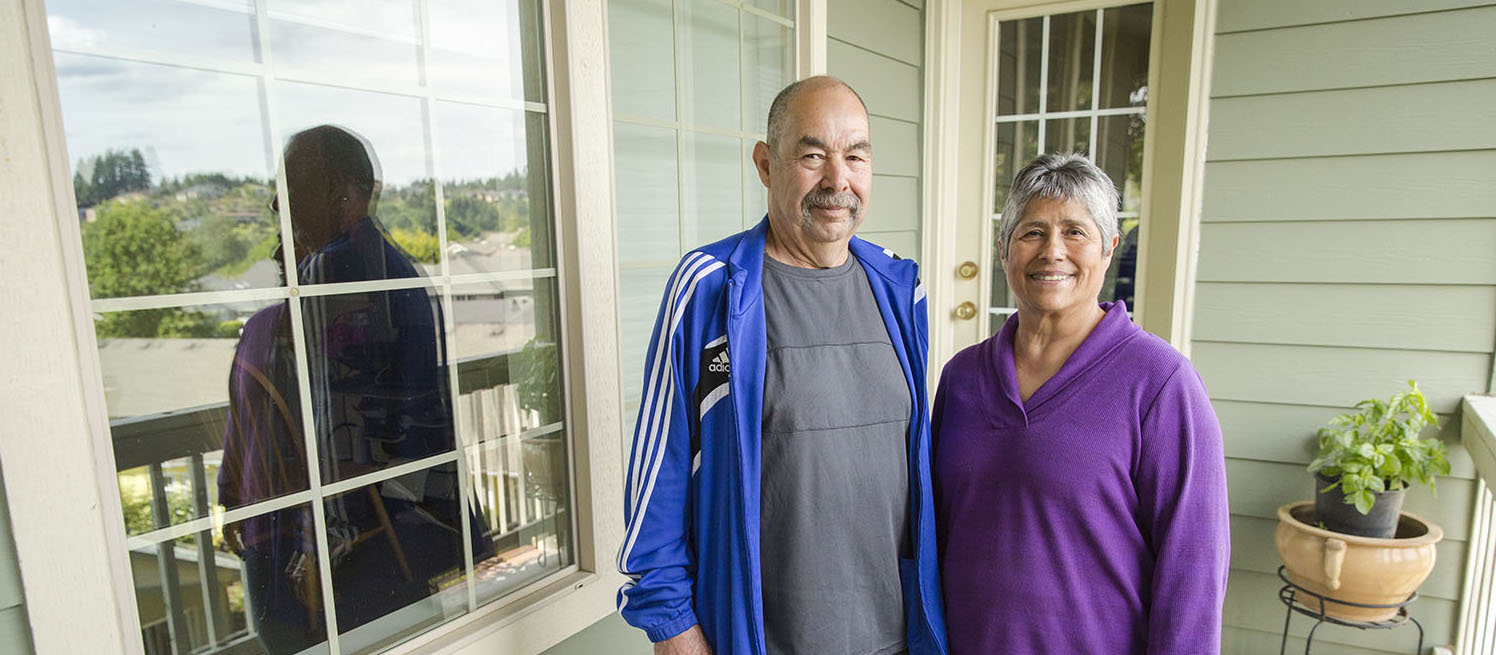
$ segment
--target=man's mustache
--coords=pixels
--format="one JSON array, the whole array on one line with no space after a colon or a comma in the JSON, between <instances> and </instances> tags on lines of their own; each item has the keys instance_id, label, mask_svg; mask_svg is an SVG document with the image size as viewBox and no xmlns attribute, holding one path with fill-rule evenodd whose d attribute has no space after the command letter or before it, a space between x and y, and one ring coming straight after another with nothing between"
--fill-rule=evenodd
<instances>
[{"instance_id":1,"label":"man's mustache","mask_svg":"<svg viewBox=\"0 0 1496 655\"><path fill-rule=\"evenodd\" d=\"M807 194L802 200L802 216L808 220L810 211L817 208L831 208L848 209L854 218L860 216L862 209L862 203L856 195L850 192L843 192L839 193L824 189L818 189Z\"/></svg>"}]
</instances>

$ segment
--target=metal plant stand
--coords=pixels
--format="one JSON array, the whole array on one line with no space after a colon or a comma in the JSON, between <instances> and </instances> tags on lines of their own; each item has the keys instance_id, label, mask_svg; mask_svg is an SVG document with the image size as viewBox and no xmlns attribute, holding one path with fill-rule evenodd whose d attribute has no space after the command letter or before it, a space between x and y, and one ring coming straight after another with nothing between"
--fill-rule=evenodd
<instances>
[{"instance_id":1,"label":"metal plant stand","mask_svg":"<svg viewBox=\"0 0 1496 655\"><path fill-rule=\"evenodd\" d=\"M1411 616L1407 606L1419 597L1416 592L1400 603L1384 605L1361 604L1339 600L1312 592L1291 582L1286 576L1285 567L1280 565L1277 572L1278 576L1285 584L1279 591L1279 598L1287 608L1279 655L1285 655L1290 623L1295 612L1317 620L1306 637L1304 654L1309 655L1317 628L1326 623L1364 630L1383 629L1394 629L1410 623L1418 629L1418 644L1414 654L1421 654L1423 650L1424 631L1421 624ZM1353 607L1386 609L1397 608L1397 614L1388 620L1371 622L1341 619L1329 616L1324 612L1327 602ZM1305 598L1314 599L1309 603L1304 603Z\"/></svg>"}]
</instances>

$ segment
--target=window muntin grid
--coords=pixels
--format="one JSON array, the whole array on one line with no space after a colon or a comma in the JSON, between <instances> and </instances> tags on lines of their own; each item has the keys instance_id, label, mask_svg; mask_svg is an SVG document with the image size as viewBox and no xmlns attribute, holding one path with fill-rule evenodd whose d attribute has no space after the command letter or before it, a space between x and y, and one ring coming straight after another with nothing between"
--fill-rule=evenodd
<instances>
[{"instance_id":1,"label":"window muntin grid","mask_svg":"<svg viewBox=\"0 0 1496 655\"><path fill-rule=\"evenodd\" d=\"M997 40L997 81L994 126L993 228L991 296L989 300L990 330L995 333L1016 308L1006 283L996 243L998 222L1011 180L1018 168L1042 152L1081 152L1094 160L1118 184L1123 206L1118 214L1121 239L1102 290L1102 300L1124 299L1133 308L1139 235L1145 212L1141 202L1143 147L1146 128L1148 58L1151 39L1152 4L1143 3L999 22L992 37Z\"/></svg>"},{"instance_id":2,"label":"window muntin grid","mask_svg":"<svg viewBox=\"0 0 1496 655\"><path fill-rule=\"evenodd\" d=\"M769 105L780 89L794 79L795 39L794 2L783 0L736 2L729 0L610 0L609 12L621 303L620 321L626 421L632 427L639 401L645 350L658 306L671 270L686 251L755 225L767 211L766 196L750 158L754 144L763 138Z\"/></svg>"},{"instance_id":3,"label":"window muntin grid","mask_svg":"<svg viewBox=\"0 0 1496 655\"><path fill-rule=\"evenodd\" d=\"M255 621L231 608L246 598L209 591L208 574L246 566L211 545L223 540L223 527L298 510L314 519L308 533L321 554L329 550L328 499L375 489L393 506L396 483L447 475L449 527L461 524L461 566L426 613L389 630L337 630L339 575L319 556L305 603L315 624L325 618L333 653L377 650L484 603L571 570L573 522L567 462L562 339L550 203L548 110L542 61L543 3L530 1L469 7L443 0L386 3L361 14L333 2L52 0L48 7L69 149L85 157L125 138L155 138L138 157L126 151L112 163L129 175L148 171L147 183L110 195L115 207L166 213L165 240L182 245L209 219L226 219L294 243L290 209L265 210L266 200L288 191L279 151L289 133L364 109L377 158L383 158L386 201L414 188L430 206L421 216L435 245L430 261L418 262L415 277L309 284L290 266L287 282L217 278L188 270L166 276L171 284L129 284L142 268L174 252L107 247L125 242L97 232L84 239L92 279L104 278L97 253L111 253L123 283L90 294L103 348L132 345L149 352L123 362L104 353L105 383L123 494L138 479L143 504L122 497L127 510L144 516L126 537L127 558L157 561L156 597L137 596L147 653L157 647L208 650L253 646ZM328 477L312 466L305 479L249 504L221 508L213 473L223 453L206 444L159 448L169 438L223 434L227 372L235 326L192 317L244 317L278 306L294 323L294 382L287 391L312 405L305 305L414 291L427 295L441 321L433 326L456 444L347 478ZM280 27L338 34L411 53L418 77L366 75L378 63L361 62L360 75L274 59ZM471 551L474 537L528 541L540 566L498 572ZM461 198L473 206L510 204L502 226L487 226L482 215L465 225ZM194 162L182 154L206 133L197 123L238 139L212 139L196 162L163 171L162 160ZM251 188L223 203L224 189L187 174L222 172ZM322 107L293 116L297 89L323 95ZM173 364L150 358L171 345L192 351ZM485 17L505 24L501 40L476 32ZM109 318L157 314L147 329ZM99 220L98 211L80 195L80 221ZM217 382L196 379L192 363L217 370ZM173 94L147 83L186 76ZM307 412L293 422L312 435L320 428ZM310 439L301 461L320 461L318 440ZM485 68L491 74L469 86L453 82ZM129 375L151 366L170 368L153 378ZM404 125L378 125L390 113L403 114ZM383 150L403 138L413 154ZM97 86L112 70L118 77L113 88ZM496 341L484 332L506 331L514 339Z\"/></svg>"}]
</instances>

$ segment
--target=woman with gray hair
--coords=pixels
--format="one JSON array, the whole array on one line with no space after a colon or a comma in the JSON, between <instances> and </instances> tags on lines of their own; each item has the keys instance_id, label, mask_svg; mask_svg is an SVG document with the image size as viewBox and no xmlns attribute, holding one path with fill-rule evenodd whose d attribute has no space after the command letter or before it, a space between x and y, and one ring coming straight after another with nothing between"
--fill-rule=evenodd
<instances>
[{"instance_id":1,"label":"woman with gray hair","mask_svg":"<svg viewBox=\"0 0 1496 655\"><path fill-rule=\"evenodd\" d=\"M997 246L1019 310L994 336L957 354L944 368L932 414L937 533L951 653L1077 653L1198 655L1219 652L1221 612L1228 568L1228 515L1221 430L1200 378L1187 359L1161 340L1132 323L1122 302L1098 303L1098 295L1118 242L1117 193L1109 177L1081 155L1041 155L1018 172L1001 218Z\"/></svg>"}]
</instances>

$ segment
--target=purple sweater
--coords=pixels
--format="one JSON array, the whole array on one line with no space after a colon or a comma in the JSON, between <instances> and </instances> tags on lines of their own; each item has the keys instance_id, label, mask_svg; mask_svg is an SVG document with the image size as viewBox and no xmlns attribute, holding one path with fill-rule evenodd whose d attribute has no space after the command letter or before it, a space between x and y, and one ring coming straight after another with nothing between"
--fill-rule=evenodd
<instances>
[{"instance_id":1,"label":"purple sweater","mask_svg":"<svg viewBox=\"0 0 1496 655\"><path fill-rule=\"evenodd\" d=\"M934 469L938 543L952 655L1049 653L1202 655L1219 652L1221 614L1228 570L1228 512L1221 431L1201 380L1186 358L1131 322L1122 303L1102 303L1106 316L1060 369L1025 402L1020 401L1013 355L1016 315L993 338L959 352L944 369L933 409Z\"/></svg>"}]
</instances>

